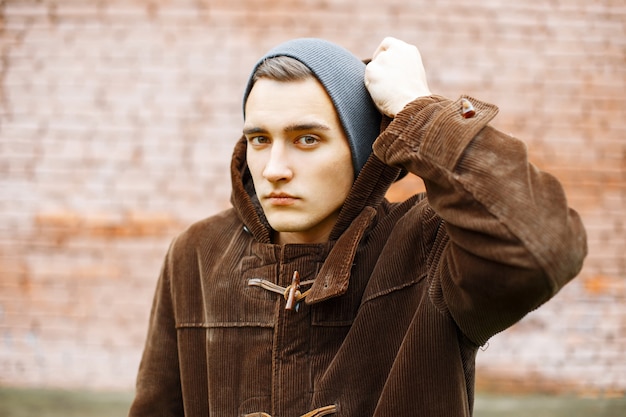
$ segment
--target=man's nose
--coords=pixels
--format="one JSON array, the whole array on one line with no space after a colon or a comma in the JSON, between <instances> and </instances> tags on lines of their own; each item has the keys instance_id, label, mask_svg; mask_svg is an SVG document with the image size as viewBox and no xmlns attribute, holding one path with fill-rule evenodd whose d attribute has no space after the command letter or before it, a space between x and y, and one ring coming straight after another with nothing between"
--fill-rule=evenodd
<instances>
[{"instance_id":1,"label":"man's nose","mask_svg":"<svg viewBox=\"0 0 626 417\"><path fill-rule=\"evenodd\" d=\"M263 172L263 175L265 179L271 182L287 181L291 179L293 175L293 171L290 167L289 157L287 149L281 143L275 143L271 148L268 161Z\"/></svg>"}]
</instances>

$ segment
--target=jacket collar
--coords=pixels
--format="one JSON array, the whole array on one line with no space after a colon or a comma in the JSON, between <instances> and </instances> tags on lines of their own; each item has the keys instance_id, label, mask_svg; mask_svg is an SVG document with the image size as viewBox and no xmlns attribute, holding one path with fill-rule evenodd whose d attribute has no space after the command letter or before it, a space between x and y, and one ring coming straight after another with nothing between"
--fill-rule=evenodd
<instances>
[{"instance_id":1,"label":"jacket collar","mask_svg":"<svg viewBox=\"0 0 626 417\"><path fill-rule=\"evenodd\" d=\"M251 176L248 170L246 160L246 151L247 143L245 137L242 136L235 146L231 163L231 179L232 185L231 204L248 230L256 240L262 243L271 243L271 229L264 216L254 189Z\"/></svg>"}]
</instances>

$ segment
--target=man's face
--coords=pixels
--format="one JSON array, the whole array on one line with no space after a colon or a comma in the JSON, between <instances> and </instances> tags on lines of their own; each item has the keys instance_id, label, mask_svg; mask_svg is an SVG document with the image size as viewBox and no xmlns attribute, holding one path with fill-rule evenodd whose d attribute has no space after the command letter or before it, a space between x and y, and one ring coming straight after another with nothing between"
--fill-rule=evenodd
<instances>
[{"instance_id":1,"label":"man's face","mask_svg":"<svg viewBox=\"0 0 626 417\"><path fill-rule=\"evenodd\" d=\"M281 82L263 78L255 83L246 101L246 116L243 130L248 142L247 149L247 162L259 200L269 223L278 233L274 240L278 243L317 243L326 241L337 219L338 214L351 188L354 178L351 153L347 139L330 98L320 83L314 78L293 82Z\"/></svg>"}]
</instances>

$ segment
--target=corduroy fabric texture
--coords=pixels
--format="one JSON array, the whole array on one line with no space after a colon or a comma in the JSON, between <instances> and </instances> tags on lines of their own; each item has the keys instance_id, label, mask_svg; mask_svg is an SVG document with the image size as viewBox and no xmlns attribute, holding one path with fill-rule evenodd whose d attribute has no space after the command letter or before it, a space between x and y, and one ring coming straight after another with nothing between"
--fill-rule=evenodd
<instances>
[{"instance_id":1,"label":"corduroy fabric texture","mask_svg":"<svg viewBox=\"0 0 626 417\"><path fill-rule=\"evenodd\" d=\"M257 62L250 76L244 95L243 104L245 117L245 105L249 94L253 86L253 76L260 64L267 59L280 56L286 56L296 59L308 67L314 74L328 93L334 105L351 147L353 164L356 177L372 152L372 145L380 131L381 116L364 84L365 64L350 52L342 47L330 42L321 39L311 38L301 38L288 41L273 48Z\"/></svg>"},{"instance_id":2,"label":"corduroy fabric texture","mask_svg":"<svg viewBox=\"0 0 626 417\"><path fill-rule=\"evenodd\" d=\"M475 356L480 345L546 301L579 272L587 250L585 230L577 213L571 209L556 178L529 163L524 143L487 125L498 109L471 98L477 116L465 120L461 114L461 102L433 96L411 102L387 127L374 144L374 151L354 184L327 243L275 245L249 193L250 174L245 169L246 142L244 137L236 145L232 166L233 208L191 225L174 240L166 257L155 296L147 340L137 380L136 396L128 417L177 416L303 416L327 406L337 411L333 416L390 416L471 417L474 403ZM428 194L418 194L401 203L390 203L383 198L401 167L423 178ZM308 295L296 311L285 310L285 297L249 283L261 279L286 288L297 270Z\"/></svg>"}]
</instances>

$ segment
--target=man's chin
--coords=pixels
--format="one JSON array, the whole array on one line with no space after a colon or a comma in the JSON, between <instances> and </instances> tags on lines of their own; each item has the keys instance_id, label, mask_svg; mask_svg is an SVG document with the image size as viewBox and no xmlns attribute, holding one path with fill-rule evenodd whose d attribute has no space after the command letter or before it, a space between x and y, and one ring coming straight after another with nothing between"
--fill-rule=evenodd
<instances>
[{"instance_id":1,"label":"man's chin","mask_svg":"<svg viewBox=\"0 0 626 417\"><path fill-rule=\"evenodd\" d=\"M274 231L281 233L295 233L302 232L306 230L301 227L294 225L287 225L279 223L277 224L270 222L269 223L270 225Z\"/></svg>"}]
</instances>

